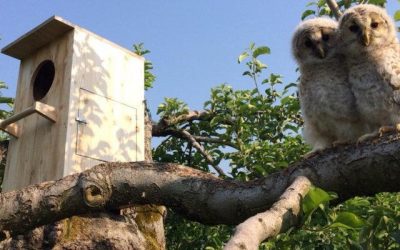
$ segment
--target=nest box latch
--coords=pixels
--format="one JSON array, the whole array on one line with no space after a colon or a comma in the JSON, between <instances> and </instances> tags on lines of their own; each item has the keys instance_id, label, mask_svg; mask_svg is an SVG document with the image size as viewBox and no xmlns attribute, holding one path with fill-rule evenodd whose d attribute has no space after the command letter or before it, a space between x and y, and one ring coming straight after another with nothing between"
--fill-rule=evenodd
<instances>
[{"instance_id":1,"label":"nest box latch","mask_svg":"<svg viewBox=\"0 0 400 250\"><path fill-rule=\"evenodd\" d=\"M83 124L86 125L87 123L87 121L83 118L78 116L78 117L75 118L75 119L79 124Z\"/></svg>"}]
</instances>

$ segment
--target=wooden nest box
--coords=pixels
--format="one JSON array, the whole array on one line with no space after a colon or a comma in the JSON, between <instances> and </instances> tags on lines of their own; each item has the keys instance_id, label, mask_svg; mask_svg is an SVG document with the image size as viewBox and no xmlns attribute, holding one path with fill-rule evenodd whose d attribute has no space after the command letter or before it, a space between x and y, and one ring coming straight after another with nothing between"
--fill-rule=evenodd
<instances>
[{"instance_id":1,"label":"wooden nest box","mask_svg":"<svg viewBox=\"0 0 400 250\"><path fill-rule=\"evenodd\" d=\"M18 83L13 116L0 122L0 128L12 135L9 146L6 168L2 190L8 191L49 180L55 180L70 174L80 172L103 162L120 161L124 162L144 160L144 58L105 39L55 16L46 21L3 49L2 53L21 60Z\"/></svg>"}]
</instances>

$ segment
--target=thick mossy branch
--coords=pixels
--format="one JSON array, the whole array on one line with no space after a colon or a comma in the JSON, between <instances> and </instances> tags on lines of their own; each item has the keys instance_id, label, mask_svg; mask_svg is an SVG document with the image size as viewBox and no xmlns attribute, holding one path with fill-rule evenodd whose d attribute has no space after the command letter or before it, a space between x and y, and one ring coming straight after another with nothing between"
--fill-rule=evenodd
<instances>
[{"instance_id":1,"label":"thick mossy branch","mask_svg":"<svg viewBox=\"0 0 400 250\"><path fill-rule=\"evenodd\" d=\"M387 136L384 140L374 143L330 149L312 158L303 160L282 171L257 180L246 182L220 179L210 174L176 164L139 162L135 163L112 163L102 164L82 173L68 176L60 180L30 186L20 190L0 194L0 231L7 230L13 233L20 233L38 226L76 215L107 209L112 210L136 204L161 204L170 207L188 218L206 224L237 224L257 213L265 211L273 205L297 176L305 176L315 185L327 190L337 192L341 200L358 195L369 195L385 191L391 192L400 190L400 141L394 136Z\"/></svg>"}]
</instances>

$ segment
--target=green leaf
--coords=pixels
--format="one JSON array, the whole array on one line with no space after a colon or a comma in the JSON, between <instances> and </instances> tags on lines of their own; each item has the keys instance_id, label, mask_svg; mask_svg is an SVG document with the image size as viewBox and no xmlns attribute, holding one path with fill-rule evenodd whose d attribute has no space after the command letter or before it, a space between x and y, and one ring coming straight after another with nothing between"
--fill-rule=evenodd
<instances>
[{"instance_id":1,"label":"green leaf","mask_svg":"<svg viewBox=\"0 0 400 250\"><path fill-rule=\"evenodd\" d=\"M321 189L316 187L311 189L310 190L305 197L304 197L302 206L303 210L303 211L307 216L313 212L311 211L313 211L318 208L321 203L327 202L331 199L328 193Z\"/></svg>"},{"instance_id":2,"label":"green leaf","mask_svg":"<svg viewBox=\"0 0 400 250\"><path fill-rule=\"evenodd\" d=\"M254 62L257 68L257 69L261 71L263 69L267 68L267 65L262 63L262 62L256 59L255 62Z\"/></svg>"},{"instance_id":3,"label":"green leaf","mask_svg":"<svg viewBox=\"0 0 400 250\"><path fill-rule=\"evenodd\" d=\"M266 46L262 46L257 48L253 51L253 57L256 58L261 55L266 54L270 54L270 48Z\"/></svg>"},{"instance_id":4,"label":"green leaf","mask_svg":"<svg viewBox=\"0 0 400 250\"><path fill-rule=\"evenodd\" d=\"M400 21L400 10L397 10L394 15L394 20L397 21L395 22Z\"/></svg>"},{"instance_id":5,"label":"green leaf","mask_svg":"<svg viewBox=\"0 0 400 250\"><path fill-rule=\"evenodd\" d=\"M384 7L384 6L386 2L386 0L369 0L368 3L370 4L374 4L379 6Z\"/></svg>"},{"instance_id":6,"label":"green leaf","mask_svg":"<svg viewBox=\"0 0 400 250\"><path fill-rule=\"evenodd\" d=\"M251 42L249 48L251 50L253 50L255 46L255 43L253 42Z\"/></svg>"},{"instance_id":7,"label":"green leaf","mask_svg":"<svg viewBox=\"0 0 400 250\"><path fill-rule=\"evenodd\" d=\"M315 13L315 11L313 10L307 10L305 11L304 11L301 17L301 20L303 20L307 17L311 15L314 15Z\"/></svg>"},{"instance_id":8,"label":"green leaf","mask_svg":"<svg viewBox=\"0 0 400 250\"><path fill-rule=\"evenodd\" d=\"M240 63L246 58L249 56L247 52L243 52L238 58L238 63Z\"/></svg>"},{"instance_id":9,"label":"green leaf","mask_svg":"<svg viewBox=\"0 0 400 250\"><path fill-rule=\"evenodd\" d=\"M331 226L336 223L337 225L342 224L350 228L354 229L361 228L367 225L367 224L363 219L359 217L355 214L350 212L342 212L340 213L339 213Z\"/></svg>"},{"instance_id":10,"label":"green leaf","mask_svg":"<svg viewBox=\"0 0 400 250\"><path fill-rule=\"evenodd\" d=\"M296 99L292 96L287 96L281 99L281 104L285 105L289 103L292 99Z\"/></svg>"},{"instance_id":11,"label":"green leaf","mask_svg":"<svg viewBox=\"0 0 400 250\"><path fill-rule=\"evenodd\" d=\"M317 5L317 3L315 2L310 2L306 4L306 8L307 7L314 5Z\"/></svg>"},{"instance_id":12,"label":"green leaf","mask_svg":"<svg viewBox=\"0 0 400 250\"><path fill-rule=\"evenodd\" d=\"M356 229L345 224L337 222L334 222L336 223L332 223L332 224L328 226L331 228L339 228L352 229Z\"/></svg>"},{"instance_id":13,"label":"green leaf","mask_svg":"<svg viewBox=\"0 0 400 250\"><path fill-rule=\"evenodd\" d=\"M369 201L364 198L357 197L355 198L354 198L350 200L346 201L346 203L348 206L359 207L363 207L361 206L367 207L371 205Z\"/></svg>"},{"instance_id":14,"label":"green leaf","mask_svg":"<svg viewBox=\"0 0 400 250\"><path fill-rule=\"evenodd\" d=\"M319 0L317 4L318 7L322 7L322 6L326 5L326 0Z\"/></svg>"},{"instance_id":15,"label":"green leaf","mask_svg":"<svg viewBox=\"0 0 400 250\"><path fill-rule=\"evenodd\" d=\"M14 99L9 97L0 97L0 103L7 103L5 104L9 103L13 103L14 101Z\"/></svg>"},{"instance_id":16,"label":"green leaf","mask_svg":"<svg viewBox=\"0 0 400 250\"><path fill-rule=\"evenodd\" d=\"M293 87L297 87L297 84L295 83L291 83L287 85L283 88L286 90Z\"/></svg>"}]
</instances>

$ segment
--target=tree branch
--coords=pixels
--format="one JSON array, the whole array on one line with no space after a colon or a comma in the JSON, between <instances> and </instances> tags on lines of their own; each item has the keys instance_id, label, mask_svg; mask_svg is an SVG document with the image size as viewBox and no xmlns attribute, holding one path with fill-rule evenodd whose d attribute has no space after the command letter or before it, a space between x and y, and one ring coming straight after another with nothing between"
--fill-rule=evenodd
<instances>
[{"instance_id":1,"label":"tree branch","mask_svg":"<svg viewBox=\"0 0 400 250\"><path fill-rule=\"evenodd\" d=\"M268 238L275 236L279 233L285 231L296 223L297 223L298 216L301 210L301 201L310 189L311 185L310 181L306 177L300 176L295 179L295 180L291 186L289 186L276 203L266 212L256 214L237 226L235 232L235 233L224 248L226 250L230 250L257 249L261 242Z\"/></svg>"},{"instance_id":2,"label":"tree branch","mask_svg":"<svg viewBox=\"0 0 400 250\"><path fill-rule=\"evenodd\" d=\"M214 160L208 152L206 152L206 151L202 145L198 142L196 140L188 131L184 130L176 131L179 133L185 138L189 141L189 143L194 147L205 157L207 161L215 170L219 175L221 177L226 177L226 175L222 169L216 164L215 164Z\"/></svg>"},{"instance_id":3,"label":"tree branch","mask_svg":"<svg viewBox=\"0 0 400 250\"><path fill-rule=\"evenodd\" d=\"M229 146L236 149L238 149L240 148L233 143L229 141L223 140L224 139L214 137L198 136L193 135L193 137L196 141L200 142L217 143L223 145Z\"/></svg>"},{"instance_id":4,"label":"tree branch","mask_svg":"<svg viewBox=\"0 0 400 250\"><path fill-rule=\"evenodd\" d=\"M337 3L335 0L326 0L327 3L329 7L333 13L336 19L339 20L339 19L342 15L342 12L341 12Z\"/></svg>"},{"instance_id":5,"label":"tree branch","mask_svg":"<svg viewBox=\"0 0 400 250\"><path fill-rule=\"evenodd\" d=\"M170 129L172 127L181 123L194 121L197 120L209 120L210 118L210 112L208 111L190 111L186 114L181 115L174 117L165 117L161 118L159 122L155 123L153 123L152 133L154 137L166 136L166 130Z\"/></svg>"},{"instance_id":6,"label":"tree branch","mask_svg":"<svg viewBox=\"0 0 400 250\"><path fill-rule=\"evenodd\" d=\"M179 125L186 122L199 121L208 121L212 119L215 115L216 114L209 111L189 111L188 114L185 114L174 117L165 117L161 118L159 122L153 122L153 124L152 133L153 137L160 137L169 135L168 130L172 129L176 129L176 125ZM230 125L234 124L234 122L230 120L223 120L225 121L221 121L221 123Z\"/></svg>"},{"instance_id":7,"label":"tree branch","mask_svg":"<svg viewBox=\"0 0 400 250\"><path fill-rule=\"evenodd\" d=\"M175 137L187 140L189 144L191 144L198 152L204 156L206 160L214 169L221 177L226 177L226 175L222 169L217 165L212 157L196 139L193 135L192 135L186 130L165 129L164 133Z\"/></svg>"},{"instance_id":8,"label":"tree branch","mask_svg":"<svg viewBox=\"0 0 400 250\"><path fill-rule=\"evenodd\" d=\"M184 122L188 122L196 120L208 120L210 115L210 112L206 111L201 111L193 110L195 111L190 111L186 114L180 115L176 117L164 118L161 121L165 123L165 125L169 126L177 124Z\"/></svg>"},{"instance_id":9,"label":"tree branch","mask_svg":"<svg viewBox=\"0 0 400 250\"><path fill-rule=\"evenodd\" d=\"M384 140L368 144L344 146L326 150L321 154L297 163L288 168L261 179L248 182L241 182L233 180L222 180L210 174L176 164L154 163L110 163L98 165L84 172L64 177L63 179L30 186L16 191L0 194L0 231L8 230L14 233L21 233L33 228L75 215L85 214L106 209L117 209L134 204L153 204L166 205L190 219L206 224L227 224L234 225L257 213L264 211L271 207L297 176L305 176L315 185L327 190L336 192L341 200L358 195L370 195L379 192L391 192L400 191L400 140L395 136L386 136Z\"/></svg>"}]
</instances>

